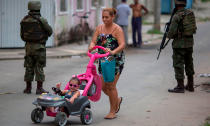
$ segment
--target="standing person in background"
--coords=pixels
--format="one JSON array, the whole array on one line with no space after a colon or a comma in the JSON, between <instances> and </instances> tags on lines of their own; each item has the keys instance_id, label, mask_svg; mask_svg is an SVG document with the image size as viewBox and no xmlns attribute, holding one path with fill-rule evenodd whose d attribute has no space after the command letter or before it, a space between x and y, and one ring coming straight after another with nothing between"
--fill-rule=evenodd
<instances>
[{"instance_id":1,"label":"standing person in background","mask_svg":"<svg viewBox=\"0 0 210 126\"><path fill-rule=\"evenodd\" d=\"M168 38L173 39L172 45L173 51L173 57L172 55L173 61L173 65L175 73L175 78L177 81L177 85L176 87L172 89L168 89L168 92L177 93L184 93L185 89L191 92L194 92L194 78L193 76L195 72L194 73L193 57L192 57L194 41L193 34L195 34L197 29L195 18L193 11L188 9L185 9L186 4L186 0L175 0L175 6L176 12L173 17L169 29L167 36ZM184 77L185 79L184 73L184 69L185 71L188 79L186 87L184 87Z\"/></svg>"},{"instance_id":2,"label":"standing person in background","mask_svg":"<svg viewBox=\"0 0 210 126\"><path fill-rule=\"evenodd\" d=\"M116 10L113 8L104 8L102 11L102 19L104 24L99 25L96 29L91 42L89 46L88 50L92 50L94 46L99 45L97 46L102 46L106 48L106 52L108 52L114 57L116 61L115 70L115 77L113 82L104 82L103 76L101 76L102 82L102 89L105 94L109 97L110 106L110 110L108 114L103 118L108 119L112 119L116 118L116 114L120 109L120 105L122 101L122 97L118 97L118 92L116 86L117 83L124 66L125 58L124 50L125 46L124 34L120 26L114 23L113 21L115 18L116 14ZM102 74L101 63L99 59L99 67L98 69L100 74ZM101 53L105 53L104 51L102 52L98 52Z\"/></svg>"},{"instance_id":3,"label":"standing person in background","mask_svg":"<svg viewBox=\"0 0 210 126\"><path fill-rule=\"evenodd\" d=\"M121 0L122 3L117 6L117 23L123 30L125 38L126 45L128 45L128 17L130 14L130 9L128 5L126 4L127 0Z\"/></svg>"},{"instance_id":4,"label":"standing person in background","mask_svg":"<svg viewBox=\"0 0 210 126\"><path fill-rule=\"evenodd\" d=\"M147 13L148 15L148 10L144 5L140 4L139 4L138 0L134 0L134 4L130 4L130 8L132 8L133 15L132 20L132 30L133 42L133 46L136 47L141 48L142 44L142 16L146 15ZM136 31L138 35L138 42L136 42ZM144 12L146 13L142 13L142 10L146 11Z\"/></svg>"},{"instance_id":5,"label":"standing person in background","mask_svg":"<svg viewBox=\"0 0 210 126\"><path fill-rule=\"evenodd\" d=\"M28 5L28 9L29 11L28 15L23 18L20 24L21 24L21 32L20 34L21 38L25 43L25 55L24 60L25 58L24 65L25 69L26 67L25 73L24 80L26 83L26 87L23 92L24 93L30 94L31 92L32 81L33 81L35 75L35 80L37 81L37 85L36 94L46 93L48 92L43 89L43 83L45 79L44 71L43 69L46 65L46 47L45 47L47 39L51 36L52 32L52 27L48 24L47 20L42 17L41 16L40 12L41 6L41 2L39 1L29 1Z\"/></svg>"}]
</instances>

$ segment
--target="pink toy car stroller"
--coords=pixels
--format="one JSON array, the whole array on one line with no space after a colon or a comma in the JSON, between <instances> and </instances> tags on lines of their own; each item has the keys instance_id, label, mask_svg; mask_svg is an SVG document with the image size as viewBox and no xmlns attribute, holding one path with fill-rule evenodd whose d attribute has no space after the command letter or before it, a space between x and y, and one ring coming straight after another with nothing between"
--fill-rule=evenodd
<instances>
[{"instance_id":1,"label":"pink toy car stroller","mask_svg":"<svg viewBox=\"0 0 210 126\"><path fill-rule=\"evenodd\" d=\"M41 95L32 103L37 107L32 111L31 116L31 120L35 123L40 123L43 119L44 115L43 111L46 111L46 115L48 116L55 117L55 123L60 126L62 126L66 125L67 121L67 117L71 115L76 115L74 116L80 115L81 122L84 124L91 124L92 120L92 112L88 109L90 109L90 103L89 99L95 102L99 100L101 96L101 87L102 89L101 79L96 70L96 66L94 65L94 61L97 59L108 56L109 54L110 53L102 54L97 54L99 53L91 54L88 50L88 55L90 58L89 64L88 62L86 73L76 75L79 79L81 82L80 88L81 92L82 95L76 99L75 100L73 104L69 102L63 97L56 94L49 94L51 93ZM58 108L58 112L51 112L49 108L49 107L53 107ZM106 49L100 46L96 46L92 49L100 49L104 50ZM67 83L64 89L68 91L69 85L69 83ZM63 109L64 107L63 111L60 111L61 106ZM56 93L55 88L51 88L55 91Z\"/></svg>"}]
</instances>

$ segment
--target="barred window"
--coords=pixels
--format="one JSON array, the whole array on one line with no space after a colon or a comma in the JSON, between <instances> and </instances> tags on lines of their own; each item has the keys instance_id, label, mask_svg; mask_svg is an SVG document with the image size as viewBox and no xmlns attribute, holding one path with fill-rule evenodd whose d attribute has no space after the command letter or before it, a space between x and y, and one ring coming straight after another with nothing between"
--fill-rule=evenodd
<instances>
[{"instance_id":1,"label":"barred window","mask_svg":"<svg viewBox=\"0 0 210 126\"><path fill-rule=\"evenodd\" d=\"M84 0L77 0L77 10L83 10L84 8Z\"/></svg>"},{"instance_id":2,"label":"barred window","mask_svg":"<svg viewBox=\"0 0 210 126\"><path fill-rule=\"evenodd\" d=\"M103 0L99 0L99 5L103 7L105 6L105 1Z\"/></svg>"},{"instance_id":3,"label":"barred window","mask_svg":"<svg viewBox=\"0 0 210 126\"><path fill-rule=\"evenodd\" d=\"M91 0L91 5L92 7L96 7L95 2L96 4L97 0Z\"/></svg>"},{"instance_id":4,"label":"barred window","mask_svg":"<svg viewBox=\"0 0 210 126\"><path fill-rule=\"evenodd\" d=\"M68 10L68 1L66 0L60 0L60 12L67 12Z\"/></svg>"},{"instance_id":5,"label":"barred window","mask_svg":"<svg viewBox=\"0 0 210 126\"><path fill-rule=\"evenodd\" d=\"M105 5L105 0L91 0L91 5L94 9L96 6L95 2L96 3L98 1L100 6L104 7Z\"/></svg>"}]
</instances>

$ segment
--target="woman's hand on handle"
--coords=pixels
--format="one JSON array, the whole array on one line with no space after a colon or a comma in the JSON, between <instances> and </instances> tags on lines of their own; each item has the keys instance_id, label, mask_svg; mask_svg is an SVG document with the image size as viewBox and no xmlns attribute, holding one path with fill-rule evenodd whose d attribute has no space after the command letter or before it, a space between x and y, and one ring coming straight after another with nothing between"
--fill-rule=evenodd
<instances>
[{"instance_id":1,"label":"woman's hand on handle","mask_svg":"<svg viewBox=\"0 0 210 126\"><path fill-rule=\"evenodd\" d=\"M108 52L112 55L116 54L114 52L114 50L113 52L110 48L106 48L105 50L106 54Z\"/></svg>"},{"instance_id":2,"label":"woman's hand on handle","mask_svg":"<svg viewBox=\"0 0 210 126\"><path fill-rule=\"evenodd\" d=\"M89 51L92 51L94 46L95 46L95 43L91 42L88 48Z\"/></svg>"}]
</instances>

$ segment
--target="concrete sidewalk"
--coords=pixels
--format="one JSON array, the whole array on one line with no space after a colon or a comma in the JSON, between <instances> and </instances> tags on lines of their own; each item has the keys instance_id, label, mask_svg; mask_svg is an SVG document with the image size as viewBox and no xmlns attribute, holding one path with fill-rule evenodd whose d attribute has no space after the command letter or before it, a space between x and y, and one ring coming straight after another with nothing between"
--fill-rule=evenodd
<instances>
[{"instance_id":1,"label":"concrete sidewalk","mask_svg":"<svg viewBox=\"0 0 210 126\"><path fill-rule=\"evenodd\" d=\"M89 45L85 44L79 45L75 43L71 44L65 45L64 46L54 47L50 47L46 49L47 51L46 50L47 56L47 58L61 58L75 56L80 55L84 55L86 54L87 46ZM23 48L19 49L0 49L0 60L15 60L24 59L25 51L25 49Z\"/></svg>"},{"instance_id":2,"label":"concrete sidewalk","mask_svg":"<svg viewBox=\"0 0 210 126\"><path fill-rule=\"evenodd\" d=\"M87 43L81 44L76 43L72 43L72 44L63 45L63 46L47 48L47 58L63 58L75 56L81 56L86 55L87 49L88 49L88 45ZM0 60L17 60L24 59L25 52L24 48L20 48L22 49L0 49ZM159 39L163 35L152 35L144 33L143 34L143 40L145 43L143 44L148 45L153 43L158 41L153 41ZM129 35L129 42L131 45L131 32Z\"/></svg>"}]
</instances>

